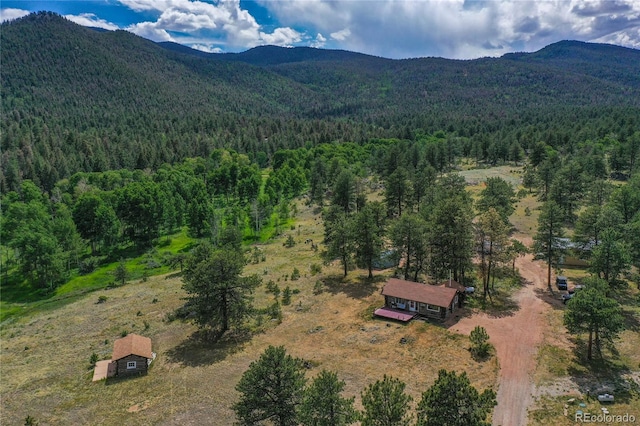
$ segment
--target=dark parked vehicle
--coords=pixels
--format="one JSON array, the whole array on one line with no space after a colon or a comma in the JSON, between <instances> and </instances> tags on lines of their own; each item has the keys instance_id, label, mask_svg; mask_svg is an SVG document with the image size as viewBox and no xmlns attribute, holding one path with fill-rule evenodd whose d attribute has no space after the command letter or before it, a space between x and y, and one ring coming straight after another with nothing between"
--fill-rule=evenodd
<instances>
[{"instance_id":1,"label":"dark parked vehicle","mask_svg":"<svg viewBox=\"0 0 640 426\"><path fill-rule=\"evenodd\" d=\"M566 304L568 300L569 300L574 297L575 293L583 288L583 286L581 285L576 285L575 287L569 290L568 291L567 293L562 295L562 300L564 304Z\"/></svg>"},{"instance_id":2,"label":"dark parked vehicle","mask_svg":"<svg viewBox=\"0 0 640 426\"><path fill-rule=\"evenodd\" d=\"M568 282L567 277L563 276L557 276L556 279L556 285L559 290L567 290L568 288Z\"/></svg>"}]
</instances>

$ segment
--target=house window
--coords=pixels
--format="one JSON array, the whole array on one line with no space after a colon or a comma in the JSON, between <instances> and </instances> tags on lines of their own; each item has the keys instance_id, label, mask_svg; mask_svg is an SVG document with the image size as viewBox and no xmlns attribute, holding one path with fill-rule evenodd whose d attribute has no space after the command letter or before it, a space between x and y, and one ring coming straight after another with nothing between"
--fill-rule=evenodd
<instances>
[{"instance_id":1,"label":"house window","mask_svg":"<svg viewBox=\"0 0 640 426\"><path fill-rule=\"evenodd\" d=\"M127 363L127 369L135 369L136 367L136 362L134 361L130 361L128 362Z\"/></svg>"},{"instance_id":2,"label":"house window","mask_svg":"<svg viewBox=\"0 0 640 426\"><path fill-rule=\"evenodd\" d=\"M438 312L440 311L440 307L428 304L427 303L426 308L427 310L431 311Z\"/></svg>"}]
</instances>

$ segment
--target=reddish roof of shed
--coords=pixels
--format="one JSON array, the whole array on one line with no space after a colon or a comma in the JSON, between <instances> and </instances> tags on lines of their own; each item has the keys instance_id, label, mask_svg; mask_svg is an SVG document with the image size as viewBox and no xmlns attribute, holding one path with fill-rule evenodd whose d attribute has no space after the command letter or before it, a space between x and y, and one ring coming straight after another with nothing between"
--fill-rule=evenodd
<instances>
[{"instance_id":1,"label":"reddish roof of shed","mask_svg":"<svg viewBox=\"0 0 640 426\"><path fill-rule=\"evenodd\" d=\"M125 338L117 339L114 343L114 348L111 360L116 361L130 355L136 355L150 359L153 357L152 352L151 339L135 334L128 334Z\"/></svg>"},{"instance_id":2,"label":"reddish roof of shed","mask_svg":"<svg viewBox=\"0 0 640 426\"><path fill-rule=\"evenodd\" d=\"M387 281L381 293L386 296L398 297L404 299L446 308L450 306L454 299L457 292L455 288L430 285L392 278Z\"/></svg>"}]
</instances>

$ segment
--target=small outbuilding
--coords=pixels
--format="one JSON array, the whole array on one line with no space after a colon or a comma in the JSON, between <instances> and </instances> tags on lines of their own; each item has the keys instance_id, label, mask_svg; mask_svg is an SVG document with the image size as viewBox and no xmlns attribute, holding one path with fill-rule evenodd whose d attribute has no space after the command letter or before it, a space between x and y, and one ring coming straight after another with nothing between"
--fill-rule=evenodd
<instances>
[{"instance_id":1,"label":"small outbuilding","mask_svg":"<svg viewBox=\"0 0 640 426\"><path fill-rule=\"evenodd\" d=\"M114 348L112 356L112 362L116 364L115 374L119 376L137 374L146 374L150 363L154 358L151 339L146 337L135 334L128 334L128 335L114 342Z\"/></svg>"},{"instance_id":2,"label":"small outbuilding","mask_svg":"<svg viewBox=\"0 0 640 426\"><path fill-rule=\"evenodd\" d=\"M407 321L417 316L444 320L458 308L459 289L446 285L437 286L392 278L387 281L381 293L385 296L385 306L375 311L376 315L392 319Z\"/></svg>"}]
</instances>

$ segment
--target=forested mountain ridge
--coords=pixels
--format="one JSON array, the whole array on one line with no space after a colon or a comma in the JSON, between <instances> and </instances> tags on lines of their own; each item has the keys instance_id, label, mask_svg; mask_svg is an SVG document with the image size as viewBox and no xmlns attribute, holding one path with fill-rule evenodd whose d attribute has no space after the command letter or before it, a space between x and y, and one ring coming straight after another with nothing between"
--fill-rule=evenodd
<instances>
[{"instance_id":1,"label":"forested mountain ridge","mask_svg":"<svg viewBox=\"0 0 640 426\"><path fill-rule=\"evenodd\" d=\"M1 190L16 189L22 179L31 179L48 191L57 180L79 171L98 171L122 168L153 168L194 156L207 156L219 146L269 159L276 150L336 141L365 142L374 137L413 139L416 135L445 130L449 136L480 140L485 158L491 140L508 145L516 141L525 149L542 140L554 147L569 150L581 141L612 136L623 140L637 131L640 112L640 51L612 46L569 42L558 43L534 53L466 61L431 58L392 60L350 52L303 48L258 47L239 54L204 54L183 47L157 44L124 31L104 32L82 27L51 13L38 13L1 25L2 65L2 157L0 181Z\"/></svg>"}]
</instances>

